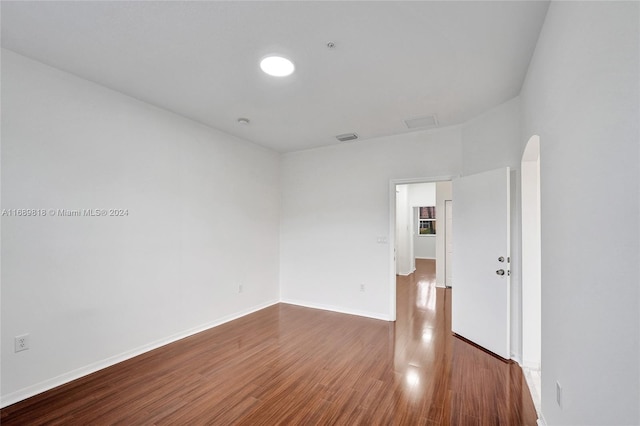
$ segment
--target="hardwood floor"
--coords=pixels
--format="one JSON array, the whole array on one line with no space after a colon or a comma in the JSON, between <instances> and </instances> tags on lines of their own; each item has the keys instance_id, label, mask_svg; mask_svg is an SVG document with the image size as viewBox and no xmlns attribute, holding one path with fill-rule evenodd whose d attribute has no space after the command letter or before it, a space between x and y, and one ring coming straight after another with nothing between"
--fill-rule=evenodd
<instances>
[{"instance_id":1,"label":"hardwood floor","mask_svg":"<svg viewBox=\"0 0 640 426\"><path fill-rule=\"evenodd\" d=\"M408 277L398 277L397 322L393 323L284 304L279 304L116 365L3 409L0 416L2 425L37 425L41 424L86 425L118 424L127 425L191 425L202 424L225 425L335 425L536 425L535 410L521 370L517 364L502 361L450 334L450 290L435 288L433 261L419 261L417 272Z\"/></svg>"}]
</instances>

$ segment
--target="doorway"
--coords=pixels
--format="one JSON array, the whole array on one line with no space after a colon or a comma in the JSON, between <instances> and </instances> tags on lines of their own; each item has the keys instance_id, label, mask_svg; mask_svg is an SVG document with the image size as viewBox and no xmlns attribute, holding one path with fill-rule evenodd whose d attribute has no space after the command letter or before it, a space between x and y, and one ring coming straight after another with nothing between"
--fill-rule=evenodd
<instances>
[{"instance_id":1,"label":"doorway","mask_svg":"<svg viewBox=\"0 0 640 426\"><path fill-rule=\"evenodd\" d=\"M452 200L445 200L445 227L444 244L445 250L444 254L445 258L445 287L450 288L452 287L452 270L453 248L453 211Z\"/></svg>"},{"instance_id":2,"label":"doorway","mask_svg":"<svg viewBox=\"0 0 640 426\"><path fill-rule=\"evenodd\" d=\"M396 307L396 275L405 276L412 274L416 267L416 259L434 259L436 264L436 286L445 288L445 241L445 200L451 201L451 177L437 177L435 178L424 178L391 180L389 190L390 221L389 225L390 267L389 286L392 318L395 319ZM421 207L432 207L435 211L435 217L429 217L429 209L423 210L424 219L420 218Z\"/></svg>"}]
</instances>

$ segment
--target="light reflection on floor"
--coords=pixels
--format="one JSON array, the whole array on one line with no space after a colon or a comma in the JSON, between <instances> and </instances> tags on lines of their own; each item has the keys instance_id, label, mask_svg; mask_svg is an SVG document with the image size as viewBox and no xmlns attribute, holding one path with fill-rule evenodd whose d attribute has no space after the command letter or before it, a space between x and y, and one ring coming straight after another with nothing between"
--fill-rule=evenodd
<instances>
[{"instance_id":1,"label":"light reflection on floor","mask_svg":"<svg viewBox=\"0 0 640 426\"><path fill-rule=\"evenodd\" d=\"M437 319L443 320L446 312L436 312L437 304L435 276L435 261L418 259L416 272L406 277L398 276L398 292L397 296L398 310L396 333L395 358L396 371L400 373L403 378L403 388L410 400L423 397L432 381L432 370L429 366L436 360L435 347L438 339L442 339L434 328L437 326ZM441 326L445 326L444 320Z\"/></svg>"},{"instance_id":2,"label":"light reflection on floor","mask_svg":"<svg viewBox=\"0 0 640 426\"><path fill-rule=\"evenodd\" d=\"M437 288L435 277L435 260L417 260L415 272L408 276L398 276L396 281L397 297L393 360L395 381L398 391L398 400L416 412L421 419L430 421L432 425L508 424L535 425L535 409L530 400L528 389L518 364L506 362L453 335L451 331L451 289Z\"/></svg>"}]
</instances>

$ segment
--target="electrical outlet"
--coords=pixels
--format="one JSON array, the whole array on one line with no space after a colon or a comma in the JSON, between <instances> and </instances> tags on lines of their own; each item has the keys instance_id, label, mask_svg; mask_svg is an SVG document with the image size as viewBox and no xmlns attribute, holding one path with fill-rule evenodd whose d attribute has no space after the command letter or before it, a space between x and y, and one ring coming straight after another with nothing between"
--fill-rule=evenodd
<instances>
[{"instance_id":1,"label":"electrical outlet","mask_svg":"<svg viewBox=\"0 0 640 426\"><path fill-rule=\"evenodd\" d=\"M363 292L365 291L365 284L361 284L360 287L360 291Z\"/></svg>"},{"instance_id":2,"label":"electrical outlet","mask_svg":"<svg viewBox=\"0 0 640 426\"><path fill-rule=\"evenodd\" d=\"M238 293L243 293L243 284L239 284L238 287Z\"/></svg>"},{"instance_id":3,"label":"electrical outlet","mask_svg":"<svg viewBox=\"0 0 640 426\"><path fill-rule=\"evenodd\" d=\"M14 351L17 352L23 351L29 349L29 336L30 335L26 334L25 335L17 336L14 337Z\"/></svg>"},{"instance_id":4,"label":"electrical outlet","mask_svg":"<svg viewBox=\"0 0 640 426\"><path fill-rule=\"evenodd\" d=\"M562 388L559 382L557 380L556 383L556 398L558 406L562 408Z\"/></svg>"}]
</instances>

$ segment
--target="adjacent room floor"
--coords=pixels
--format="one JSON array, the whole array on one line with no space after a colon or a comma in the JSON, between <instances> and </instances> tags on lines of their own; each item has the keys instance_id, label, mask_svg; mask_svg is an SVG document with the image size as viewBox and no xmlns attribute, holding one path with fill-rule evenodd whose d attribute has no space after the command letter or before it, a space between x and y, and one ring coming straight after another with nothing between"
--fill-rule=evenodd
<instances>
[{"instance_id":1,"label":"adjacent room floor","mask_svg":"<svg viewBox=\"0 0 640 426\"><path fill-rule=\"evenodd\" d=\"M273 425L277 424L332 425L392 425L536 425L536 413L522 372L517 364L503 361L452 335L450 327L451 289L435 288L434 261L417 261L417 271L408 277L398 277L397 319L394 323L284 304L279 304L132 359L3 409L1 419L3 425L26 424L158 424Z\"/></svg>"}]
</instances>

